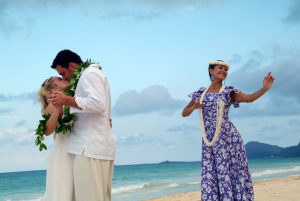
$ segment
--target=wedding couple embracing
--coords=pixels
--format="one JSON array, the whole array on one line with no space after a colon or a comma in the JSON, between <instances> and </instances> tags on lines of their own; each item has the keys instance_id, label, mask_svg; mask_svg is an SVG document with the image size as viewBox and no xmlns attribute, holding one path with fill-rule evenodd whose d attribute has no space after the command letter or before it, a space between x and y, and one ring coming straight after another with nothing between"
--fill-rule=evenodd
<instances>
[{"instance_id":1,"label":"wedding couple embracing","mask_svg":"<svg viewBox=\"0 0 300 201\"><path fill-rule=\"evenodd\" d=\"M39 92L39 97L42 107L43 120L41 120L39 126L36 131L37 136L36 143L40 148L40 150L47 149L46 145L43 143L44 135L49 135L54 136L54 146L48 162L46 185L46 192L42 200L45 201L111 201L111 196L112 182L116 144L116 138L112 131L111 114L111 99L108 80L102 71L100 66L89 61L83 62L79 55L69 50L62 50L57 54L52 63L51 67L57 71L60 77L51 77L44 81Z\"/></svg>"}]
</instances>

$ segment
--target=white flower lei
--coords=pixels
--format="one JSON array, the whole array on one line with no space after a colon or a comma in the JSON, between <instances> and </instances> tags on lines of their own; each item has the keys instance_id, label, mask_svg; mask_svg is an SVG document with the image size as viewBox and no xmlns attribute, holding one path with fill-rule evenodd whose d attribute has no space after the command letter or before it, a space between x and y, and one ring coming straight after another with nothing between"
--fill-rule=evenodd
<instances>
[{"instance_id":1,"label":"white flower lei","mask_svg":"<svg viewBox=\"0 0 300 201\"><path fill-rule=\"evenodd\" d=\"M207 139L207 135L205 129L203 113L203 110L201 110L202 107L199 109L200 115L200 121L202 133L203 140L205 144L209 147L213 147L216 143L219 137L219 136L221 129L224 112L224 109L225 105L224 101L219 98L219 94L225 89L225 84L224 86L223 84L218 93L217 106L217 112L216 125L216 129L213 138L211 142ZM203 99L209 87L207 87L203 93L201 95L200 100L200 104L202 105Z\"/></svg>"}]
</instances>

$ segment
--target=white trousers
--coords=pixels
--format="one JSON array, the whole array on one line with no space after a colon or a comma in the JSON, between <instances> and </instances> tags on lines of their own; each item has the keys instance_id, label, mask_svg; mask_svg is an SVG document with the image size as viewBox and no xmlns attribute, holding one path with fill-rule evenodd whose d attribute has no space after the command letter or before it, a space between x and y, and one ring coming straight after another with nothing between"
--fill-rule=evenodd
<instances>
[{"instance_id":1,"label":"white trousers","mask_svg":"<svg viewBox=\"0 0 300 201\"><path fill-rule=\"evenodd\" d=\"M75 196L75 201L111 201L112 180L114 168L114 161L110 160L103 160L91 158L84 156L75 155L73 163L73 173Z\"/></svg>"}]
</instances>

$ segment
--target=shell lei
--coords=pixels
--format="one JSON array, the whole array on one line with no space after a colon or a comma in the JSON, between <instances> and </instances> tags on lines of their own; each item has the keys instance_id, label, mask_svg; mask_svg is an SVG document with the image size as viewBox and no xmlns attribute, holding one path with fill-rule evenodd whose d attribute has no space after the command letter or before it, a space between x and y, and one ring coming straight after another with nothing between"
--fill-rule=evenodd
<instances>
[{"instance_id":1,"label":"shell lei","mask_svg":"<svg viewBox=\"0 0 300 201\"><path fill-rule=\"evenodd\" d=\"M213 138L211 142L207 139L207 135L205 129L204 121L203 112L201 108L199 109L200 115L200 122L202 133L202 137L205 144L209 147L213 147L216 143L219 137L219 136L221 129L224 112L224 109L225 105L224 101L219 98L219 94L225 89L225 84L224 86L223 84L218 93L217 106L217 114L216 129ZM209 88L208 86L203 93L201 94L200 101L201 106L206 93Z\"/></svg>"}]
</instances>

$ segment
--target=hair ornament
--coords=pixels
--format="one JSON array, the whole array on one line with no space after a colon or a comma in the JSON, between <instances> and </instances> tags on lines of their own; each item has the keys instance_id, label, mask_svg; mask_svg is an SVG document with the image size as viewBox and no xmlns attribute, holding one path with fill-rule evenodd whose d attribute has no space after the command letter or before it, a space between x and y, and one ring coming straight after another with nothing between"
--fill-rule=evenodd
<instances>
[{"instance_id":1,"label":"hair ornament","mask_svg":"<svg viewBox=\"0 0 300 201\"><path fill-rule=\"evenodd\" d=\"M230 66L229 63L227 63L222 60L214 60L209 62L209 66L219 65L226 66L229 70Z\"/></svg>"}]
</instances>

